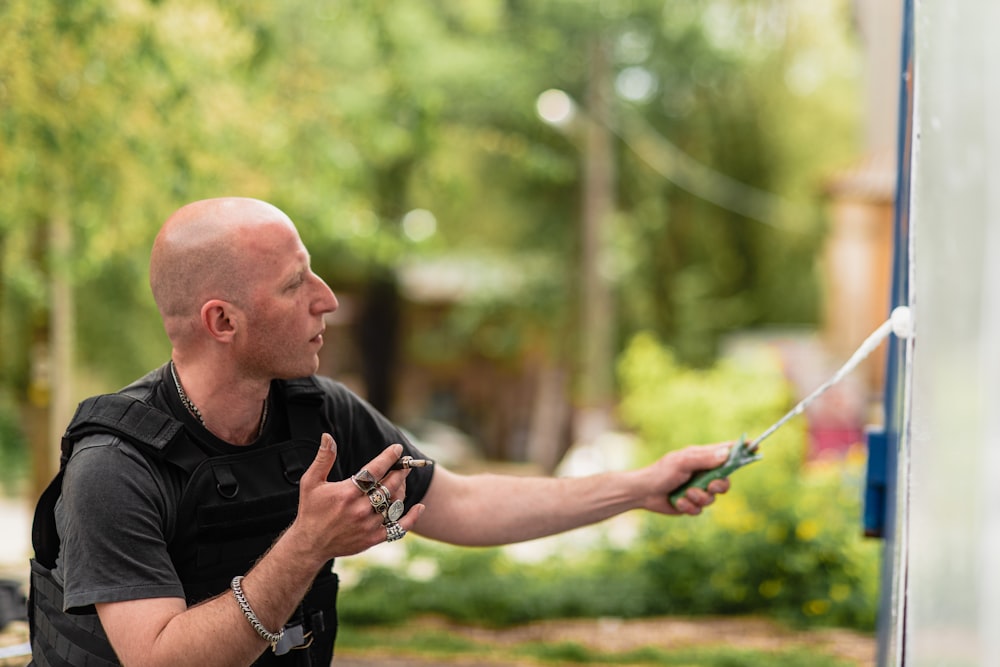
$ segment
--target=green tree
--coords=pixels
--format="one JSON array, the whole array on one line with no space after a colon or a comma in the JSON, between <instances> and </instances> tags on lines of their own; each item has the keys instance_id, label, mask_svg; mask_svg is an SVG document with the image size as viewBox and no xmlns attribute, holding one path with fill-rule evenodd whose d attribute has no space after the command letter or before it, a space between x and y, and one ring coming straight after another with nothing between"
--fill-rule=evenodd
<instances>
[{"instance_id":1,"label":"green tree","mask_svg":"<svg viewBox=\"0 0 1000 667\"><path fill-rule=\"evenodd\" d=\"M734 328L813 321L817 297L812 263L822 232L816 186L821 174L851 148L853 118L850 62L848 2L814 4L808 0L717 0L701 3L488 0L312 3L250 1L74 2L11 0L0 5L0 129L4 134L0 176L7 187L0 201L0 380L11 402L26 406L52 334L52 314L86 313L66 326L78 333L79 394L114 388L164 357L166 346L145 283L147 248L164 215L187 200L224 193L269 198L299 221L317 269L337 287L369 291L390 330L398 307L394 271L406 261L456 255L495 259L517 278L457 310L423 350L513 359L526 352L567 367L574 362L578 317L582 170L580 144L535 116L538 94L557 87L584 105L590 80L590 49L595 40L608 44L615 95L609 128L614 134L617 211L607 241L616 311L607 313L619 341L640 327L655 330L684 360L704 363L714 355L717 336ZM437 232L415 241L401 225L415 208L433 212ZM409 354L415 346L388 338L377 344ZM53 307L56 288L76 306Z\"/></svg>"},{"instance_id":2,"label":"green tree","mask_svg":"<svg viewBox=\"0 0 1000 667\"><path fill-rule=\"evenodd\" d=\"M210 77L191 82L191 72L207 73L243 58L239 40L209 40L193 49L176 36L193 37L196 27L219 16L197 8L134 4L31 2L14 1L0 5L0 20L5 38L0 49L0 125L5 133L5 150L0 161L0 175L11 189L0 205L0 244L3 278L0 300L4 345L0 364L8 404L20 405L35 444L37 486L47 478L55 461L51 452L79 394L115 385L164 346L144 284L149 244L163 214L178 199L193 195L197 187L219 181L201 178L215 170L198 162L224 145L208 127L189 120L212 118L212 107L219 103ZM78 331L73 315L77 310L87 313L78 330L85 350L82 366L99 374L93 382L85 375L80 389L75 387L73 351ZM211 29L227 27L219 20Z\"/></svg>"}]
</instances>

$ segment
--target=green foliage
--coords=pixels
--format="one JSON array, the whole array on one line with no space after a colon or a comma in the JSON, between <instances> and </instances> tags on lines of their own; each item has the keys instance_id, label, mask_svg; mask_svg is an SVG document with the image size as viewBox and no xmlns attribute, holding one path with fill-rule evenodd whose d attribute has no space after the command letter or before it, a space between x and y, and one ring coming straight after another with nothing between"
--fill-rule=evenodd
<instances>
[{"instance_id":1,"label":"green foliage","mask_svg":"<svg viewBox=\"0 0 1000 667\"><path fill-rule=\"evenodd\" d=\"M443 664L464 658L474 658L488 653L493 659L519 663L526 659L542 663L618 665L661 667L814 667L850 667L853 662L798 647L751 650L733 648L720 643L707 642L705 646L683 647L663 649L652 646L617 652L594 649L572 642L544 642L530 641L498 644L470 639L445 631L409 631L405 625L385 628L359 628L348 624L341 627L338 636L338 651L345 656L375 652L379 654L390 653L396 658L412 655L424 660L437 657Z\"/></svg>"},{"instance_id":2,"label":"green foliage","mask_svg":"<svg viewBox=\"0 0 1000 667\"><path fill-rule=\"evenodd\" d=\"M458 549L414 539L407 542L407 565L363 570L360 582L344 593L339 610L348 624L394 623L418 613L431 613L503 626L545 618L719 614L764 614L791 624L844 626L865 630L873 629L877 595L879 545L861 538L859 501L862 462L857 454L836 462L806 462L802 419L791 421L764 443L764 459L735 473L732 489L699 518L642 517L642 532L628 548L610 545L588 551L565 553L532 564L519 562L503 549ZM644 447L638 465L689 443L733 440L743 429L757 435L786 412L791 397L774 359L728 361L706 370L685 369L647 334L634 339L620 363L625 393L621 414L640 434ZM435 573L431 579L411 574L429 569Z\"/></svg>"},{"instance_id":3,"label":"green foliage","mask_svg":"<svg viewBox=\"0 0 1000 667\"><path fill-rule=\"evenodd\" d=\"M622 397L619 411L623 420L636 431L644 445L645 457L649 462L664 450L672 450L688 444L733 440L744 432L752 435L761 432L786 410L791 397L778 367L764 358L743 362L727 359L708 369L695 369L681 365L672 351L661 346L652 334L642 333L634 338L619 362L619 374L622 379ZM798 449L780 445L801 424L792 424L776 433L768 444L777 443L773 450L800 454Z\"/></svg>"},{"instance_id":4,"label":"green foliage","mask_svg":"<svg viewBox=\"0 0 1000 667\"><path fill-rule=\"evenodd\" d=\"M0 391L0 492L7 493L18 493L22 491L20 485L27 473L29 463L27 454L28 450L24 435L19 425L14 403L7 392Z\"/></svg>"},{"instance_id":5,"label":"green foliage","mask_svg":"<svg viewBox=\"0 0 1000 667\"><path fill-rule=\"evenodd\" d=\"M616 291L613 319L621 342L638 330L651 330L671 345L680 361L706 366L715 358L718 336L741 327L815 321L819 301L814 259L823 235L819 183L855 151L857 66L847 2L717 0L710 3L596 2L592 0L339 2L166 2L11 0L0 4L0 179L6 185L0 208L0 382L24 405L34 359L50 334L53 278L68 278L76 297L78 387L110 391L162 359L167 348L144 283L150 244L159 224L175 207L197 198L233 193L269 199L296 219L318 270L334 288L362 291L373 276L390 277L403 264L426 258L499 256L521 274L543 265L545 274L526 290L466 304L444 322L438 347L513 359L529 350L568 367L576 358L583 144L579 133L546 125L535 113L540 92L560 88L576 99L582 118L591 76L589 49L598 41L610 47L617 213L607 231L605 271ZM656 137L674 143L684 159L725 181L753 187L774 205L756 218L742 210L746 194L738 185L728 203L704 192L639 149ZM436 233L420 241L407 237L403 218L417 207L434 213ZM60 225L70 230L69 251L59 250L51 236ZM638 93L626 84L637 77L651 84ZM405 341L404 349L423 350L422 341Z\"/></svg>"},{"instance_id":6,"label":"green foliage","mask_svg":"<svg viewBox=\"0 0 1000 667\"><path fill-rule=\"evenodd\" d=\"M689 522L647 522L646 544L634 566L643 569L658 590L665 591L660 609L665 613L744 613L763 609L790 622L816 622L872 628L877 599L878 543L863 541L860 529L860 486L863 469L860 457L852 454L846 461L805 462L804 418L789 422L762 444L763 460L735 473L732 490L700 520ZM663 449L672 449L690 442L708 442L734 439L741 431L755 436L784 414L791 404L777 364L768 359L721 363L711 369L700 371L678 367L670 353L647 336L638 336L621 363L625 395L622 417L639 430L652 458Z\"/></svg>"},{"instance_id":7,"label":"green foliage","mask_svg":"<svg viewBox=\"0 0 1000 667\"><path fill-rule=\"evenodd\" d=\"M618 101L691 155L727 175L800 201L815 202L818 176L852 150L855 82L846 2L822 3L717 2L705 7L648 0L621 5L557 0L514 4L488 0L465 3L342 3L323 7L300 3L74 3L15 1L1 6L0 105L6 139L0 170L10 190L0 205L0 236L20 237L30 226L57 214L69 219L77 236L72 270L84 273L116 254L142 265L154 228L175 205L195 197L234 192L273 199L302 224L304 235L322 248L325 240L376 263L389 265L424 248L395 244L401 215L418 206L434 211L439 231L427 248L519 251L527 246L557 258L564 284L574 268L579 195L580 142L541 123L533 111L540 91L559 87L582 101L588 82L587 48L598 35L611 45L614 76L645 72L653 83L648 94ZM625 137L618 151L621 216L614 243L622 250L618 276L627 326L652 326L666 337L683 336L681 357L689 358L700 335L759 321L809 321L813 299L790 298L792 287L814 297L811 280L775 281L765 257L779 251L807 279L815 246L815 219L798 220L796 234L776 233L700 201L648 167ZM11 251L4 279L27 275L19 254Z\"/></svg>"},{"instance_id":8,"label":"green foliage","mask_svg":"<svg viewBox=\"0 0 1000 667\"><path fill-rule=\"evenodd\" d=\"M117 346L93 345L82 351L88 367L100 368L100 381L109 389L118 389L136 378L136 369L157 367L169 356L170 349L148 288L146 271L136 263L124 257L116 256L79 281L78 308L88 316L79 318L76 332L82 341L104 340L118 342ZM131 311L136 315L127 327L122 326L117 314ZM90 391L100 391L100 387L86 387Z\"/></svg>"}]
</instances>

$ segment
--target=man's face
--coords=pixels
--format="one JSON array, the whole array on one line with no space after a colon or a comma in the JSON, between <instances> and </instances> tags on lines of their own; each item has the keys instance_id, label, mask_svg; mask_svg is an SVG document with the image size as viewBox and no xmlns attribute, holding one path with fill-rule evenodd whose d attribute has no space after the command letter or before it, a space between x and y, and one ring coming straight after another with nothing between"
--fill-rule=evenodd
<instances>
[{"instance_id":1,"label":"man's face","mask_svg":"<svg viewBox=\"0 0 1000 667\"><path fill-rule=\"evenodd\" d=\"M306 376L317 371L319 363L318 353L323 344L324 316L338 307L337 299L326 283L311 270L309 255L294 228L288 224L274 223L262 227L259 235L248 243L249 279L252 285L245 311L247 325L243 337L237 337L237 351L245 368L252 373L268 378L292 378Z\"/></svg>"}]
</instances>

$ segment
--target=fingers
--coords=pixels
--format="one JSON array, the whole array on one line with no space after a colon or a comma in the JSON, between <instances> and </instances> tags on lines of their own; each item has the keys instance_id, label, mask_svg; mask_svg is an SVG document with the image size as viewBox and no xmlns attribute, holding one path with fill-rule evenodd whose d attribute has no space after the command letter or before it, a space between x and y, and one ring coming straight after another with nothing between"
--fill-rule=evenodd
<instances>
[{"instance_id":1,"label":"fingers","mask_svg":"<svg viewBox=\"0 0 1000 667\"><path fill-rule=\"evenodd\" d=\"M405 480L409 473L409 469L403 470L393 470L393 466L399 461L403 451L403 446L397 443L389 446L383 452L373 459L364 467L375 479L379 480L379 484L386 487L394 498L405 498Z\"/></svg>"},{"instance_id":2,"label":"fingers","mask_svg":"<svg viewBox=\"0 0 1000 667\"><path fill-rule=\"evenodd\" d=\"M406 531L413 530L425 508L425 505L421 504L415 505L396 522Z\"/></svg>"},{"instance_id":3,"label":"fingers","mask_svg":"<svg viewBox=\"0 0 1000 667\"><path fill-rule=\"evenodd\" d=\"M716 468L726 462L734 442L717 445L688 446L684 451L685 455L680 462L681 467L692 473Z\"/></svg>"},{"instance_id":4,"label":"fingers","mask_svg":"<svg viewBox=\"0 0 1000 667\"><path fill-rule=\"evenodd\" d=\"M416 504L407 513L395 521L386 518L381 525L381 530L384 531L384 538L379 541L393 542L403 538L409 531L413 529L419 519L425 508L424 504Z\"/></svg>"},{"instance_id":5,"label":"fingers","mask_svg":"<svg viewBox=\"0 0 1000 667\"><path fill-rule=\"evenodd\" d=\"M402 455L403 447L399 443L391 445L376 457L369 462L365 467L376 479L381 480L390 472L392 465L396 463Z\"/></svg>"},{"instance_id":6,"label":"fingers","mask_svg":"<svg viewBox=\"0 0 1000 667\"><path fill-rule=\"evenodd\" d=\"M713 481L709 483L706 491L696 487L689 488L682 497L677 500L675 507L680 513L692 515L700 514L702 510L715 502L716 495L726 493L730 487L730 483L727 477Z\"/></svg>"},{"instance_id":7,"label":"fingers","mask_svg":"<svg viewBox=\"0 0 1000 667\"><path fill-rule=\"evenodd\" d=\"M350 479L334 482L328 481L337 458L337 445L330 433L323 433L314 458L299 482L299 509L292 526L286 534L300 543L306 552L319 554L325 559L356 554L387 541L391 532L397 540L414 527L423 509L423 505L417 505L401 517L402 501L405 496L405 479L410 470L394 471L387 476L392 465L397 462L404 449L399 443L391 445L369 461L365 468L369 482L359 485ZM382 489L383 499L375 502L369 488L372 483ZM398 520L393 528L387 528L386 523L390 514Z\"/></svg>"},{"instance_id":8,"label":"fingers","mask_svg":"<svg viewBox=\"0 0 1000 667\"><path fill-rule=\"evenodd\" d=\"M397 464L403 452L403 447L399 444L392 444L367 464L364 468L373 478L379 480L372 491L365 494L372 505L373 516L377 519L374 523L377 541L394 541L413 528L424 509L424 505L418 504L402 515L389 509L405 500L405 481L411 469L402 469L394 470L393 466ZM386 501L380 497L387 493L389 497ZM375 503L386 502L380 508ZM378 498L373 503L372 498Z\"/></svg>"},{"instance_id":9,"label":"fingers","mask_svg":"<svg viewBox=\"0 0 1000 667\"><path fill-rule=\"evenodd\" d=\"M326 481L337 457L337 445L330 433L322 433L319 448L313 461L300 480L300 486L310 488Z\"/></svg>"},{"instance_id":10,"label":"fingers","mask_svg":"<svg viewBox=\"0 0 1000 667\"><path fill-rule=\"evenodd\" d=\"M715 495L707 491L697 488L691 487L677 502L677 508L684 513L694 515L698 514L705 508L713 503L715 499Z\"/></svg>"},{"instance_id":11,"label":"fingers","mask_svg":"<svg viewBox=\"0 0 1000 667\"><path fill-rule=\"evenodd\" d=\"M730 489L730 482L728 478L721 478L723 479L714 480L708 485L707 490L713 494L724 494Z\"/></svg>"},{"instance_id":12,"label":"fingers","mask_svg":"<svg viewBox=\"0 0 1000 667\"><path fill-rule=\"evenodd\" d=\"M677 451L665 457L664 461L672 459L671 463L674 473L678 475L678 483L683 483L691 479L692 475L702 472L716 469L726 463L735 442L723 443L723 444L692 446ZM669 505L673 511L666 512L694 515L700 514L702 509L713 503L716 495L727 492L729 488L729 481L725 478L710 481L706 488L690 487L684 495Z\"/></svg>"}]
</instances>

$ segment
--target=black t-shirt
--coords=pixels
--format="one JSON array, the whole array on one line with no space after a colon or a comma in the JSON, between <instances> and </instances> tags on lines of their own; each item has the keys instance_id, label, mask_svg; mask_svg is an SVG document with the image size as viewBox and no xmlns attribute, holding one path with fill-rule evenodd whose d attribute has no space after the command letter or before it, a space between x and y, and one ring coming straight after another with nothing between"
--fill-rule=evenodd
<instances>
[{"instance_id":1,"label":"black t-shirt","mask_svg":"<svg viewBox=\"0 0 1000 667\"><path fill-rule=\"evenodd\" d=\"M178 468L156 462L129 443L111 435L91 435L79 441L67 465L55 514L61 546L53 576L63 585L66 611L91 612L95 603L159 597L184 597L184 591L168 552L184 481ZM393 442L402 444L408 455L424 458L389 420L341 384L327 378L316 377L323 394L321 409L337 445L337 478L344 478L358 471ZM236 447L217 438L183 407L170 377L169 366L163 366L128 387L126 392L182 420L189 434L208 452L227 454L250 451L289 439L289 427L282 382L272 383L268 418L258 439L252 444ZM407 479L405 503L407 511L424 497L432 477L433 468L412 469Z\"/></svg>"}]
</instances>

